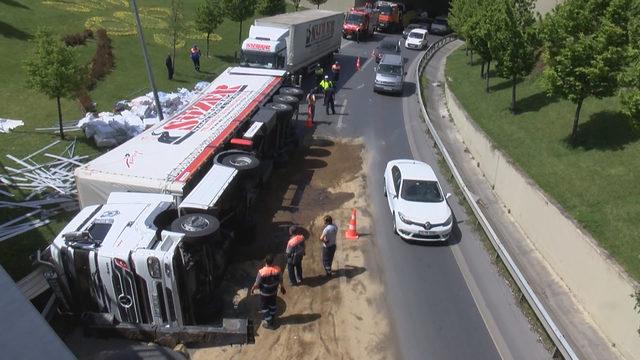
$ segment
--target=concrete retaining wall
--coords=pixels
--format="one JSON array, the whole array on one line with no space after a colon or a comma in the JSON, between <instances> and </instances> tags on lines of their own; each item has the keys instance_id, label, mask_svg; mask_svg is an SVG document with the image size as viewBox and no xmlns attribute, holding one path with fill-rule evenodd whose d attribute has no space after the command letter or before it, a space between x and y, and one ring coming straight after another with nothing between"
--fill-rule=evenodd
<instances>
[{"instance_id":1,"label":"concrete retaining wall","mask_svg":"<svg viewBox=\"0 0 640 360\"><path fill-rule=\"evenodd\" d=\"M634 283L615 262L611 260L606 252L599 247L591 236L585 232L529 178L519 170L505 154L495 148L488 136L471 120L447 86L445 90L447 105L457 128L470 152L502 203L509 209L512 216L533 244L571 291L610 342L628 359L640 359L640 336L637 331L640 325L640 316L633 310L635 302L631 295L634 290Z\"/></svg>"}]
</instances>

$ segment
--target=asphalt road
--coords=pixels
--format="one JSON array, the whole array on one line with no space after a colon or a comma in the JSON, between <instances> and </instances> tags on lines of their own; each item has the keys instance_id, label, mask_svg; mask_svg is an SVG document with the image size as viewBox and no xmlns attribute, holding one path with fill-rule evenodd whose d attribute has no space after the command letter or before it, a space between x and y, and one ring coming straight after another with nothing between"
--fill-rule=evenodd
<instances>
[{"instance_id":1,"label":"asphalt road","mask_svg":"<svg viewBox=\"0 0 640 360\"><path fill-rule=\"evenodd\" d=\"M338 59L343 67L336 100L338 114L326 116L320 103L316 110L316 135L349 138L360 137L364 140L366 151L367 186L374 219L377 254L370 261L379 262L384 273L387 302L399 359L541 359L551 357L538 341L527 320L522 314L508 286L496 270L455 194L449 201L456 218L453 238L447 246L409 244L392 233L392 218L382 192L384 167L388 161L400 158L412 158L424 161L432 165L446 192L453 192L448 181L438 167L432 140L428 137L425 125L418 115L418 106L415 79L418 51L402 49L408 73L402 96L390 96L373 93L374 62L370 57L371 51L383 36L378 34L375 39L366 42L344 44ZM360 56L362 68L358 73L354 68L356 56ZM401 39L399 35L384 35L388 38Z\"/></svg>"}]
</instances>

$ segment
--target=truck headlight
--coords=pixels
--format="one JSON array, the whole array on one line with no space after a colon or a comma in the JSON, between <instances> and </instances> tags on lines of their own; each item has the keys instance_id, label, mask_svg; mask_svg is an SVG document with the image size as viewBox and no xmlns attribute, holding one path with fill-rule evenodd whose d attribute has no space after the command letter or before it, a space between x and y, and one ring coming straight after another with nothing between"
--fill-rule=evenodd
<instances>
[{"instance_id":1,"label":"truck headlight","mask_svg":"<svg viewBox=\"0 0 640 360\"><path fill-rule=\"evenodd\" d=\"M150 276L157 279L161 278L162 275L160 263L158 258L154 257L148 257L147 259L147 263L148 269Z\"/></svg>"}]
</instances>

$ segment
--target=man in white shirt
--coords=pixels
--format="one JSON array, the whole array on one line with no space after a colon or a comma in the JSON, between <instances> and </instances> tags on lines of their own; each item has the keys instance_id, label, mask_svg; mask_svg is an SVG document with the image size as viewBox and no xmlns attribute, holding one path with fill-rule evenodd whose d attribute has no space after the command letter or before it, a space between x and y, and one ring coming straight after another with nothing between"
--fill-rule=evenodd
<instances>
[{"instance_id":1,"label":"man in white shirt","mask_svg":"<svg viewBox=\"0 0 640 360\"><path fill-rule=\"evenodd\" d=\"M333 223L332 217L329 215L324 216L324 222L325 226L322 232L320 239L322 243L322 256L323 266L328 277L332 275L331 267L336 249L336 239L338 231L337 227Z\"/></svg>"}]
</instances>

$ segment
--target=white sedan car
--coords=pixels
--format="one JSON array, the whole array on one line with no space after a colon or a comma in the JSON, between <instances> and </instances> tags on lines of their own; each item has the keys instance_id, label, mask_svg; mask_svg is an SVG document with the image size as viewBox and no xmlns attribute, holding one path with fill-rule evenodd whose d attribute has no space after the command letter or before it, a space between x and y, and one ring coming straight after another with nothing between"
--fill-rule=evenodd
<instances>
[{"instance_id":1,"label":"white sedan car","mask_svg":"<svg viewBox=\"0 0 640 360\"><path fill-rule=\"evenodd\" d=\"M446 200L451 194L443 195L442 190L432 169L428 164L413 160L393 160L387 164L384 175L384 192L393 216L394 232L398 233L403 239L422 241L447 241L452 231L453 217L451 210Z\"/></svg>"},{"instance_id":2,"label":"white sedan car","mask_svg":"<svg viewBox=\"0 0 640 360\"><path fill-rule=\"evenodd\" d=\"M428 46L427 37L428 33L427 30L421 28L417 28L412 30L408 35L405 41L405 47L409 49L423 49Z\"/></svg>"}]
</instances>

